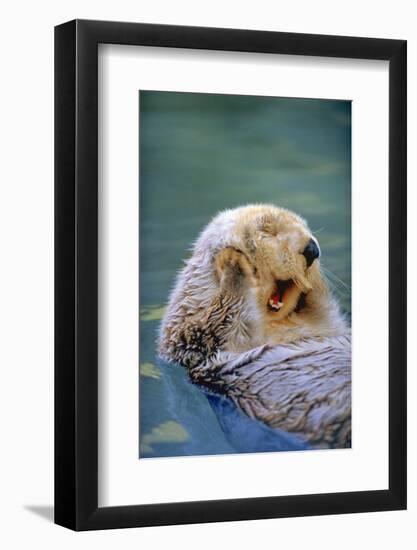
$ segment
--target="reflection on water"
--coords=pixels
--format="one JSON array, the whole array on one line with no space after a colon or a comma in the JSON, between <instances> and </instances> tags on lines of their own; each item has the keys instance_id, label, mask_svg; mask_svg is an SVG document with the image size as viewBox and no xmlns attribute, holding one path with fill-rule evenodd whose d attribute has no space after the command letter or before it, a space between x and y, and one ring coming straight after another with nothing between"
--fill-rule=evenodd
<instances>
[{"instance_id":1,"label":"reflection on water","mask_svg":"<svg viewBox=\"0 0 417 550\"><path fill-rule=\"evenodd\" d=\"M304 446L295 438L268 428L246 417L227 400L207 393L189 383L184 368L160 362L155 354L155 342L165 303L176 274L198 233L219 210L255 202L267 202L288 208L305 217L320 243L322 251L322 264L344 311L350 316L351 250L350 214L350 102L161 92L140 92L140 419L140 457L192 455L298 449Z\"/></svg>"}]
</instances>

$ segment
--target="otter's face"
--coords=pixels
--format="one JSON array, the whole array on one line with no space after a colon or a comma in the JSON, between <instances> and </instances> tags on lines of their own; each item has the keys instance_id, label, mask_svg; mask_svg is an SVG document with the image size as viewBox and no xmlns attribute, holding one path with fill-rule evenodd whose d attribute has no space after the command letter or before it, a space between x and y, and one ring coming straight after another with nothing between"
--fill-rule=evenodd
<instances>
[{"instance_id":1,"label":"otter's face","mask_svg":"<svg viewBox=\"0 0 417 550\"><path fill-rule=\"evenodd\" d=\"M270 320L279 321L285 318L293 311L298 309L304 298L314 287L320 284L321 280L318 261L320 254L320 250L317 240L313 236L306 223L298 215L283 209L264 206L241 208L236 221L236 231L241 249L252 264L257 283L256 294L259 308Z\"/></svg>"}]
</instances>

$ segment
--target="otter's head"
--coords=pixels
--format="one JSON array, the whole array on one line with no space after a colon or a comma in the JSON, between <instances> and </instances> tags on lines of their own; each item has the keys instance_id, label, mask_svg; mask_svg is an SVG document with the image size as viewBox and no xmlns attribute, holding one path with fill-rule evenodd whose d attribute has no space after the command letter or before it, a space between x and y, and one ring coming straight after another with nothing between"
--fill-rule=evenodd
<instances>
[{"instance_id":1,"label":"otter's head","mask_svg":"<svg viewBox=\"0 0 417 550\"><path fill-rule=\"evenodd\" d=\"M320 248L317 240L301 217L285 209L269 205L252 205L223 212L214 219L203 234L199 244L206 246L210 242L213 255L224 247L232 247L244 255L253 269L256 297L259 308L270 321L281 321L293 312L301 309L308 294L314 290L321 291L325 288L319 269Z\"/></svg>"},{"instance_id":2,"label":"otter's head","mask_svg":"<svg viewBox=\"0 0 417 550\"><path fill-rule=\"evenodd\" d=\"M222 212L213 219L200 235L193 248L193 253L179 274L160 328L159 351L161 357L189 366L204 362L219 350L238 352L246 351L262 344L280 344L310 337L319 337L345 334L347 326L321 275L319 266L320 250L319 244L303 219L288 210L268 205L251 205Z\"/></svg>"}]
</instances>

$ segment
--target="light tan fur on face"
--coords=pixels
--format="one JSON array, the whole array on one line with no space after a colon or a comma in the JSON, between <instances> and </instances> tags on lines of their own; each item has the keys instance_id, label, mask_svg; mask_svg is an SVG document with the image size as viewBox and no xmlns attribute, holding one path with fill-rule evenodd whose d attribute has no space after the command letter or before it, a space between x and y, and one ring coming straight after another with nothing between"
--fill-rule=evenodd
<instances>
[{"instance_id":1,"label":"light tan fur on face","mask_svg":"<svg viewBox=\"0 0 417 550\"><path fill-rule=\"evenodd\" d=\"M206 227L195 244L192 255L179 275L162 322L159 343L159 354L165 359L191 367L206 361L220 352L243 352L263 344L283 344L310 337L338 336L347 332L348 328L321 274L318 258L308 267L302 252L313 235L304 220L290 211L270 205L250 205L221 213ZM268 305L278 281L292 281L278 310L272 310Z\"/></svg>"}]
</instances>

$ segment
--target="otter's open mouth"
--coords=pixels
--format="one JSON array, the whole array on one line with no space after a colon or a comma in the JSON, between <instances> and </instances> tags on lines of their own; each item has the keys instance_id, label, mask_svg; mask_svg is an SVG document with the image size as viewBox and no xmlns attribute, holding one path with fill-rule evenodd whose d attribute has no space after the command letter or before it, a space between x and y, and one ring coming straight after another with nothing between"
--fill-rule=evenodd
<instances>
[{"instance_id":1,"label":"otter's open mouth","mask_svg":"<svg viewBox=\"0 0 417 550\"><path fill-rule=\"evenodd\" d=\"M284 306L286 298L289 292L295 285L294 281L291 279L287 280L282 280L276 281L276 285L274 291L270 297L267 305L269 310L277 312Z\"/></svg>"}]
</instances>

